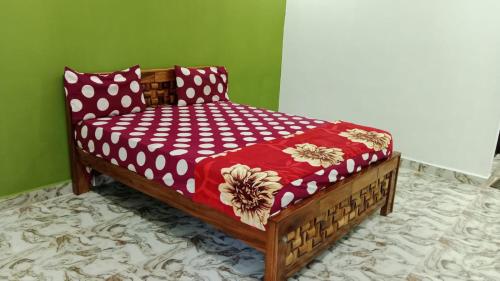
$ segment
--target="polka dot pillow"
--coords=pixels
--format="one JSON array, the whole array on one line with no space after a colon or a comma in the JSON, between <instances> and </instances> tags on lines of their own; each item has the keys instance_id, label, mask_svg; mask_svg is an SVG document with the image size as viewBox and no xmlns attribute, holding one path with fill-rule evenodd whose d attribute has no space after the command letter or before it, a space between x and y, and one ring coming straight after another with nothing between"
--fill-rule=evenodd
<instances>
[{"instance_id":1,"label":"polka dot pillow","mask_svg":"<svg viewBox=\"0 0 500 281\"><path fill-rule=\"evenodd\" d=\"M64 77L64 85L67 101L71 110L71 117L73 124L80 121L100 117L119 115L143 111L146 107L144 97L140 85L141 72L140 67L137 65L128 69L107 74L80 73L67 67L65 68Z\"/></svg>"},{"instance_id":2,"label":"polka dot pillow","mask_svg":"<svg viewBox=\"0 0 500 281\"><path fill-rule=\"evenodd\" d=\"M198 103L205 103L221 101L228 101L228 75L226 69L223 67L188 68L179 66L175 66L175 71L177 87L178 106L181 106Z\"/></svg>"}]
</instances>

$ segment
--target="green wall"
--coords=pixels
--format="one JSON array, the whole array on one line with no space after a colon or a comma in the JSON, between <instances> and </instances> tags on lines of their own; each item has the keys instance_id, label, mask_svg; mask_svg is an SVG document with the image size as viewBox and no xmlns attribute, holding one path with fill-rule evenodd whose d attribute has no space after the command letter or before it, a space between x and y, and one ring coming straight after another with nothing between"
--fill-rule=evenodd
<instances>
[{"instance_id":1,"label":"green wall","mask_svg":"<svg viewBox=\"0 0 500 281\"><path fill-rule=\"evenodd\" d=\"M144 68L167 67L175 64L190 65L226 65L230 74L230 95L233 101L274 109L278 107L282 41L285 7L285 0L153 0L135 1L113 0L20 0L0 2L0 196L15 193L69 179L69 166L68 162L63 101L62 79L63 67L67 65L81 71L106 71L125 68L138 63Z\"/></svg>"}]
</instances>

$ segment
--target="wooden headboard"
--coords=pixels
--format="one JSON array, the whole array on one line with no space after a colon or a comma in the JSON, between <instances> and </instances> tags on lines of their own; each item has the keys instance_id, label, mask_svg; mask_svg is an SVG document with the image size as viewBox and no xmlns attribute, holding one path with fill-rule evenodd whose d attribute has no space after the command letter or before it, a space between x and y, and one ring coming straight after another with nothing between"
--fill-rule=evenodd
<instances>
[{"instance_id":1,"label":"wooden headboard","mask_svg":"<svg viewBox=\"0 0 500 281\"><path fill-rule=\"evenodd\" d=\"M171 105L177 103L176 87L175 74L173 68L168 68L164 69L158 69L142 70L141 75L141 83L140 81L144 94L146 105L155 107L161 105Z\"/></svg>"}]
</instances>

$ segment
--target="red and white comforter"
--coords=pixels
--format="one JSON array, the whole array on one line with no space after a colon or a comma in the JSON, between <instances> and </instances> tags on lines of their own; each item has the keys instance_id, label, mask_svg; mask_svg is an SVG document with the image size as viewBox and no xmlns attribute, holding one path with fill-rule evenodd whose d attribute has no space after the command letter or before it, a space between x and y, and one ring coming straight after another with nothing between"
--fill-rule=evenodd
<instances>
[{"instance_id":1,"label":"red and white comforter","mask_svg":"<svg viewBox=\"0 0 500 281\"><path fill-rule=\"evenodd\" d=\"M78 146L87 152L161 183L198 202L206 204L259 229L264 229L268 218L287 206L315 193L320 189L372 163L388 157L392 151L392 138L388 132L344 122L331 123L228 102L220 102L185 106L171 106L150 108L143 112L119 116L99 118L81 122L74 131Z\"/></svg>"}]
</instances>

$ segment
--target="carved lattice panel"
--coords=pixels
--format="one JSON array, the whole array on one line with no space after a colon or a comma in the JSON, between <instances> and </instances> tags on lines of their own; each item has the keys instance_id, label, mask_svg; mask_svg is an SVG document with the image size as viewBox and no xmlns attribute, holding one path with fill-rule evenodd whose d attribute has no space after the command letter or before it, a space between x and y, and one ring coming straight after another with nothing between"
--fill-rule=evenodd
<instances>
[{"instance_id":1,"label":"carved lattice panel","mask_svg":"<svg viewBox=\"0 0 500 281\"><path fill-rule=\"evenodd\" d=\"M369 208L386 199L389 187L391 177L391 173L388 174L363 188L336 204L322 211L320 215L306 222L287 234L285 238L287 250L284 263L288 266L293 264L302 256L307 253L312 251L326 239L337 233L339 229L348 227L349 222L364 214Z\"/></svg>"},{"instance_id":2,"label":"carved lattice panel","mask_svg":"<svg viewBox=\"0 0 500 281\"><path fill-rule=\"evenodd\" d=\"M167 69L150 72L143 72L142 75L141 84L145 99L146 105L155 107L161 105L175 104L177 100L176 93L176 88L175 77L173 69Z\"/></svg>"}]
</instances>

